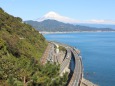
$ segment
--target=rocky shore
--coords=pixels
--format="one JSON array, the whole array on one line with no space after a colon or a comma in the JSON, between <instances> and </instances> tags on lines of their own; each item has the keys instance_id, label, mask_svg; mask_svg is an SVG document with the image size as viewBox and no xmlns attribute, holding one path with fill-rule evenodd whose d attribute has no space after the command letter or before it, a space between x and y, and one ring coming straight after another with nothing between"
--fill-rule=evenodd
<instances>
[{"instance_id":1,"label":"rocky shore","mask_svg":"<svg viewBox=\"0 0 115 86\"><path fill-rule=\"evenodd\" d=\"M81 86L99 86L95 84L84 78L83 77L80 85Z\"/></svg>"}]
</instances>

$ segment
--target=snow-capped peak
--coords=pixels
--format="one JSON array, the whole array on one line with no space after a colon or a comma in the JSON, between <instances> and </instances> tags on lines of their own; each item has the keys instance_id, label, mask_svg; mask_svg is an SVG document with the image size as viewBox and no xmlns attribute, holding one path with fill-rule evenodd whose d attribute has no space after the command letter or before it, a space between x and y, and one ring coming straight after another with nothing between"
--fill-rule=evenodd
<instances>
[{"instance_id":1,"label":"snow-capped peak","mask_svg":"<svg viewBox=\"0 0 115 86\"><path fill-rule=\"evenodd\" d=\"M44 16L44 17L49 18L54 18L52 17L56 18L54 17L59 17L60 15L52 11L50 12L45 15Z\"/></svg>"},{"instance_id":2,"label":"snow-capped peak","mask_svg":"<svg viewBox=\"0 0 115 86\"><path fill-rule=\"evenodd\" d=\"M56 20L64 23L68 23L73 24L82 23L95 24L115 24L115 21L111 20L99 20L95 19L91 20L76 20L68 17L62 16L59 14L55 12L51 11L52 12L49 12L43 16L39 18L36 20L34 21L42 22L42 21L50 19L51 20Z\"/></svg>"},{"instance_id":3,"label":"snow-capped peak","mask_svg":"<svg viewBox=\"0 0 115 86\"><path fill-rule=\"evenodd\" d=\"M64 16L59 15L59 14L52 11L50 12L49 12L42 17L36 20L39 22L50 19L51 20L55 20L66 23L74 23L79 22L75 20Z\"/></svg>"}]
</instances>

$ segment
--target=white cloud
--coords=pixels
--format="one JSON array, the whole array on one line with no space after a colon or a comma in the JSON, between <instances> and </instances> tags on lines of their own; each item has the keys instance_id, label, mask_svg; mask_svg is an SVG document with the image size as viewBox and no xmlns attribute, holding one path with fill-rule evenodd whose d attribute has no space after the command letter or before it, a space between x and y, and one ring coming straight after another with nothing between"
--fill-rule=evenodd
<instances>
[{"instance_id":1,"label":"white cloud","mask_svg":"<svg viewBox=\"0 0 115 86\"><path fill-rule=\"evenodd\" d=\"M115 24L115 21L111 20L101 20L91 19L93 20L88 20L82 21L86 23L90 23L103 24Z\"/></svg>"}]
</instances>

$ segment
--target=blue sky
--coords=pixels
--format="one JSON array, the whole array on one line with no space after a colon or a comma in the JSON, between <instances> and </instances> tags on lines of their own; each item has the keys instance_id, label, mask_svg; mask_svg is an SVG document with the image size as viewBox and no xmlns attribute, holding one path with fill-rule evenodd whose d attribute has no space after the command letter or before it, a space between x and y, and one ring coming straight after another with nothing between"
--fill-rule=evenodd
<instances>
[{"instance_id":1,"label":"blue sky","mask_svg":"<svg viewBox=\"0 0 115 86\"><path fill-rule=\"evenodd\" d=\"M81 20L104 20L115 21L115 0L0 0L0 7L1 7L7 12L12 15L21 17L24 20L31 20L36 19L42 16L48 12L51 11L53 11L60 14L61 15L69 17L74 19Z\"/></svg>"}]
</instances>

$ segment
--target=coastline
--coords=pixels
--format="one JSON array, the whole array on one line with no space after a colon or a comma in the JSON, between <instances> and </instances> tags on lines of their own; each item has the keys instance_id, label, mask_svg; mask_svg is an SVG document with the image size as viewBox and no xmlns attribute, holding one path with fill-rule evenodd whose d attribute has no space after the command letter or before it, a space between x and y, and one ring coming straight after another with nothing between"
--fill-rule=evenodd
<instances>
[{"instance_id":1,"label":"coastline","mask_svg":"<svg viewBox=\"0 0 115 86\"><path fill-rule=\"evenodd\" d=\"M115 32L115 31L74 31L66 32L62 32L56 31L58 32L51 32L41 31L38 33L45 34L57 34L70 33L82 33L86 32L87 33L94 32L98 33L99 32Z\"/></svg>"},{"instance_id":2,"label":"coastline","mask_svg":"<svg viewBox=\"0 0 115 86\"><path fill-rule=\"evenodd\" d=\"M79 46L78 49L80 49L83 54L85 48L84 47L88 48L86 50L89 50L88 55L89 55L89 52L92 52L92 49L91 49L92 47L94 47L94 48L99 48L95 51L97 53L97 52L101 52L102 51L103 52L103 49L108 49L108 47L106 48L105 47L100 48L100 46L108 46L108 44L110 45L109 48L111 48L112 51L114 51L114 47L115 45L114 42L115 42L114 40L115 34L114 34L115 32L102 32L102 33L93 33L93 32L91 33L92 35L90 35L90 33L75 33L75 34L73 33L75 35L75 37L72 37L72 40L71 40L67 37L72 34L67 34L68 35L62 38L60 37L61 34L58 36L58 35L53 34L53 35L52 34L51 35L49 34L49 35L46 34L45 36L46 38L53 41L55 39L55 41L61 42L61 43L67 43L69 45L69 44L71 45L77 47L77 44L75 44L76 43L76 41L75 42L73 40L76 40L76 39L79 40L79 43L82 43L82 44L78 45ZM105 86L109 86L110 83L109 82L112 82L113 79L114 79L114 76L111 76L111 73L110 76L105 76L105 74L107 74L108 71L107 71L107 69L111 68L110 69L112 69L113 67L110 67L113 64L113 62L112 63L110 63L110 66L106 66L110 68L105 68L103 63L103 65L101 65L102 63L99 63L101 65L101 67L104 67L105 69L102 69L102 72L103 70L106 70L105 73L101 73L100 70L96 69L96 71L95 71L95 68L97 68L98 66L94 65L93 61L92 63L88 63L94 65L94 67L88 67L89 69L92 70L91 72L86 70L84 70L85 73L85 75L87 72L91 74L88 74L88 77L90 77L91 76L90 81L93 82L94 80L95 84L97 84L97 85L103 85L104 84ZM99 78L99 76L97 77L98 74L97 73L95 75L92 75L93 74L93 72L96 72L97 71L99 74L102 75L103 77L107 77L103 79L102 78ZM111 55L111 52L109 54L108 51L104 51L104 53L106 53L105 55L110 56L112 60L113 59L114 60L113 56L110 56ZM100 54L98 55L98 54L95 55L94 58L97 56L98 56L98 58L96 58L96 60L103 61L103 59L102 58L100 58L100 56L99 56ZM93 46L91 47L91 48L89 48L90 47L90 45L87 46L88 43L90 42L91 39L91 43L90 44L93 44ZM86 58L88 58L88 62L89 62L89 57L92 57L92 55L88 57L87 57L87 55L83 55L86 56ZM83 34L82 38L84 38L84 39L81 39L80 35L81 36L81 34ZM98 42L100 40L101 43L102 43L102 44L100 44L98 45ZM108 39L111 40L111 42L110 43L108 43ZM105 42L107 44L103 45L103 43L102 42ZM83 57L83 62L85 62L84 57ZM111 83L111 86L114 86L113 83ZM84 68L87 64L85 63L84 65ZM97 37L98 36L98 39L95 39L95 37ZM110 81L109 82L106 82L104 80ZM95 43L92 40L95 40L96 42ZM92 60L95 60L95 59L91 59L91 62ZM111 79L109 79L108 77L111 77ZM110 45L112 41L112 45ZM82 45L87 44L85 46ZM115 55L114 53L112 53L113 55ZM89 80L88 78L85 79ZM71 42L74 44L71 44ZM108 62L108 61L105 61L105 62ZM97 62L95 64L98 64ZM109 71L112 72L114 74L112 71ZM65 33L64 35L66 35ZM85 41L84 39L86 39ZM87 39L89 40L87 41ZM100 49L99 51L98 49ZM101 55L103 55L102 53ZM104 58L104 56L102 56ZM106 59L108 59L108 57ZM92 68L94 68L93 70ZM53 37L56 36L56 37ZM84 35L84 34L86 34ZM62 39L64 39L62 40ZM65 41L63 42L63 41ZM99 46L99 45L101 45ZM99 81L99 80L101 80ZM90 36L89 35L90 35ZM99 36L98 35L99 35ZM70 37L71 37L71 36ZM86 36L87 36L87 37ZM93 37L92 36L93 36ZM89 38L88 37L89 37ZM92 38L91 37L92 37ZM60 38L60 39L59 38ZM78 38L78 39L77 38ZM110 38L111 38L111 39ZM59 39L59 40L58 39ZM107 39L107 40L106 39ZM69 40L69 41L68 40ZM75 45L76 45L76 46ZM95 46L94 45L95 45ZM81 49L80 48L81 48ZM111 60L110 60L111 61ZM86 65L85 65L86 64ZM104 76L103 75L104 75ZM93 79L92 79L93 78ZM97 81L98 80L98 81ZM109 83L109 84L108 84Z\"/></svg>"}]
</instances>

